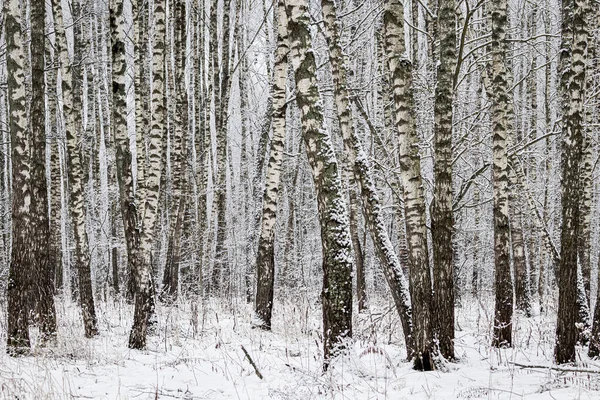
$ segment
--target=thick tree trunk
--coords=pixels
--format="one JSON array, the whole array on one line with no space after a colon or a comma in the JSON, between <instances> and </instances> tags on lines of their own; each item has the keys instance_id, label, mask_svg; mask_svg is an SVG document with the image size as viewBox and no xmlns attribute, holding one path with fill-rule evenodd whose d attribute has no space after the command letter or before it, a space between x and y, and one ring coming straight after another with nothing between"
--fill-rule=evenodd
<instances>
[{"instance_id":1,"label":"thick tree trunk","mask_svg":"<svg viewBox=\"0 0 600 400\"><path fill-rule=\"evenodd\" d=\"M274 229L276 220L281 171L286 132L286 86L288 71L288 57L289 49L288 44L287 17L285 11L285 4L284 0L278 0L277 7L277 47L275 53L275 62L272 88L273 110L272 124L273 128L269 161L267 166L266 183L263 199L261 229L259 239L256 263L257 279L257 287L255 309L258 325L262 328L270 331L273 302L275 263L274 253L275 237Z\"/></svg>"},{"instance_id":2,"label":"thick tree trunk","mask_svg":"<svg viewBox=\"0 0 600 400\"><path fill-rule=\"evenodd\" d=\"M30 178L32 170L31 161L29 156L32 144L28 132L25 75L25 45L24 36L21 30L21 9L19 0L9 0L4 3L7 57L7 70L8 102L10 108L9 121L9 130L11 138L12 182L12 246L7 291L7 352L11 355L18 355L28 353L30 346L28 319L30 286L29 277L34 260L32 251L34 234L31 230L33 221L31 200L32 194Z\"/></svg>"},{"instance_id":3,"label":"thick tree trunk","mask_svg":"<svg viewBox=\"0 0 600 400\"><path fill-rule=\"evenodd\" d=\"M495 300L494 323L492 345L496 347L512 346L512 329L513 295L510 262L508 199L508 165L507 142L508 134L512 125L513 111L509 96L508 70L506 64L507 50L506 29L508 25L507 20L507 0L493 0L492 5L492 40L491 49L492 53L491 80L488 96L492 101L493 163L492 169L494 201L493 211L494 227Z\"/></svg>"},{"instance_id":4,"label":"thick tree trunk","mask_svg":"<svg viewBox=\"0 0 600 400\"><path fill-rule=\"evenodd\" d=\"M404 199L407 241L409 254L409 266L410 296L412 304L412 333L413 349L409 355L414 361L415 370L430 370L434 368L433 353L432 287L428 256L425 214L425 204L418 146L418 138L414 116L414 103L412 83L412 67L410 62L403 54L405 53L402 4L387 0L383 14L386 48L388 55L388 66L392 80L395 124L398 136L401 180L404 191Z\"/></svg>"},{"instance_id":5,"label":"thick tree trunk","mask_svg":"<svg viewBox=\"0 0 600 400\"><path fill-rule=\"evenodd\" d=\"M30 46L32 82L29 128L29 134L32 141L31 161L31 194L33 201L31 205L31 228L34 242L31 251L31 284L35 294L34 298L37 303L35 307L36 320L38 321L42 342L52 339L56 334L56 315L54 301L53 265L49 263L50 252L52 248L50 244L50 233L46 168L45 94L44 60L45 50L45 2L32 2L30 7L31 35L31 42Z\"/></svg>"},{"instance_id":6,"label":"thick tree trunk","mask_svg":"<svg viewBox=\"0 0 600 400\"><path fill-rule=\"evenodd\" d=\"M563 135L562 146L562 219L560 263L558 273L559 293L556 338L555 361L560 364L576 361L575 347L579 334L576 324L578 320L578 235L581 223L581 212L582 190L581 179L584 138L583 126L584 112L583 108L584 102L583 97L587 59L586 54L588 38L586 12L589 5L586 0L564 0L562 7L562 15L561 50L559 62L561 77L563 121L562 128Z\"/></svg>"},{"instance_id":7,"label":"thick tree trunk","mask_svg":"<svg viewBox=\"0 0 600 400\"><path fill-rule=\"evenodd\" d=\"M325 363L324 368L328 367L328 360L344 347L343 339L352 336L352 253L345 200L343 195L340 175L330 135L324 127L324 119L320 96L317 84L316 65L309 28L308 5L305 0L289 0L286 4L290 42L290 56L293 67L296 84L296 101L301 114L303 137L310 166L311 166L317 199L321 231L323 266L323 289L321 294L323 310L323 330Z\"/></svg>"},{"instance_id":8,"label":"thick tree trunk","mask_svg":"<svg viewBox=\"0 0 600 400\"><path fill-rule=\"evenodd\" d=\"M433 256L433 314L434 328L440 353L446 359L454 360L454 267L453 232L454 226L452 184L452 135L454 80L456 65L456 6L454 0L444 0L439 2L437 28L439 43L439 59L437 63L437 80L434 110L434 130L435 134L434 149L435 160L434 167L434 198L431 209L431 227Z\"/></svg>"}]
</instances>

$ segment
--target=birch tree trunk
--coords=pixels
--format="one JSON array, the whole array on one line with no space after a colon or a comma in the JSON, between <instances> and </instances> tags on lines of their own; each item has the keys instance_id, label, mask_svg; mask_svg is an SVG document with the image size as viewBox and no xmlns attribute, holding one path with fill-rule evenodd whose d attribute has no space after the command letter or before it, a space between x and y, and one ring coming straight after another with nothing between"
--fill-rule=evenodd
<instances>
[{"instance_id":1,"label":"birch tree trunk","mask_svg":"<svg viewBox=\"0 0 600 400\"><path fill-rule=\"evenodd\" d=\"M174 219L169 227L167 263L165 267L164 292L173 300L177 298L179 277L179 266L181 247L181 236L185 206L184 188L186 169L185 151L189 124L188 119L188 104L187 91L185 86L186 42L185 30L186 26L185 0L176 0L174 6L174 21L178 21L175 25L174 36L175 69L174 73L175 79L174 86L176 101L176 111L174 117L174 136L172 140L171 169L173 212Z\"/></svg>"},{"instance_id":2,"label":"birch tree trunk","mask_svg":"<svg viewBox=\"0 0 600 400\"><path fill-rule=\"evenodd\" d=\"M215 185L214 207L217 215L215 260L211 282L214 292L218 293L229 288L229 267L227 257L227 251L225 247L226 233L227 192L226 183L227 153L228 111L230 87L229 55L230 51L230 16L231 2L236 0L225 0L223 12L223 39L220 69L218 66L218 47L216 26L217 20L217 9L218 1L214 1L211 7L211 34L210 49L213 66L213 89L215 102L215 122L217 142L217 173Z\"/></svg>"},{"instance_id":3,"label":"birch tree trunk","mask_svg":"<svg viewBox=\"0 0 600 400\"><path fill-rule=\"evenodd\" d=\"M47 60L52 60L52 64L47 72L47 79L48 85L47 89L48 113L50 130L47 135L50 158L50 176L49 205L50 211L49 215L50 219L50 239L49 269L53 270L54 291L57 292L63 287L62 282L62 245L61 230L62 198L61 189L62 185L60 165L60 147L58 123L58 99L57 86L58 68L60 67L59 52L55 50L51 53L49 50L51 46L46 46L46 52ZM55 23L47 31L51 30L56 33ZM53 0L50 5L51 9L54 7L55 1Z\"/></svg>"},{"instance_id":4,"label":"birch tree trunk","mask_svg":"<svg viewBox=\"0 0 600 400\"><path fill-rule=\"evenodd\" d=\"M289 51L288 42L287 19L284 0L277 0L277 47L275 53L275 61L272 87L273 109L272 123L273 129L269 159L267 167L265 189L263 198L261 230L259 238L256 263L257 279L257 285L255 309L259 327L270 331L273 302L275 265L274 249L275 233L274 229L277 215L277 209L279 198L279 188L286 132L286 112L287 108L286 95L286 87L288 71L288 55Z\"/></svg>"},{"instance_id":5,"label":"birch tree trunk","mask_svg":"<svg viewBox=\"0 0 600 400\"><path fill-rule=\"evenodd\" d=\"M395 126L398 134L401 181L404 189L404 198L407 242L408 247L410 295L412 306L412 334L413 348L409 356L414 362L415 370L430 370L434 368L432 356L433 347L432 310L432 287L428 256L425 214L425 204L418 146L418 140L414 115L414 103L412 81L412 65L405 55L403 20L403 4L387 0L383 14L385 42L389 72L391 76L393 89Z\"/></svg>"},{"instance_id":6,"label":"birch tree trunk","mask_svg":"<svg viewBox=\"0 0 600 400\"><path fill-rule=\"evenodd\" d=\"M353 178L357 183L362 198L363 212L375 249L376 255L382 267L402 323L407 348L412 348L411 339L411 314L407 282L402 272L401 266L387 233L381 209L381 203L374 183L372 170L353 125L352 111L349 102L349 94L347 85L345 57L341 49L335 3L331 0L321 0L324 23L324 33L329 46L331 68L334 84L334 100L340 127L344 143L345 152L352 170Z\"/></svg>"},{"instance_id":7,"label":"birch tree trunk","mask_svg":"<svg viewBox=\"0 0 600 400\"><path fill-rule=\"evenodd\" d=\"M146 336L149 318L153 308L153 287L151 269L141 262L140 246L141 234L138 224L139 218L134 191L134 186L132 168L132 157L127 129L126 112L127 108L125 86L125 75L126 71L125 56L125 38L123 8L123 3L115 0L110 3L110 24L112 44L112 77L113 99L112 122L115 141L117 172L121 213L123 220L124 230L127 247L129 269L134 272L136 281L134 321L129 338L129 348L142 349L146 347Z\"/></svg>"},{"instance_id":8,"label":"birch tree trunk","mask_svg":"<svg viewBox=\"0 0 600 400\"><path fill-rule=\"evenodd\" d=\"M28 313L29 276L34 259L32 249L33 244L32 219L32 194L30 179L32 169L30 157L31 143L28 133L25 75L25 46L24 37L21 27L21 9L19 0L4 1L5 26L6 32L8 102L10 109L9 118L9 128L11 139L12 180L12 246L7 291L7 353L14 356L28 353L30 348Z\"/></svg>"},{"instance_id":9,"label":"birch tree trunk","mask_svg":"<svg viewBox=\"0 0 600 400\"><path fill-rule=\"evenodd\" d=\"M204 282L205 270L204 255L210 251L205 250L205 239L208 215L207 208L207 196L210 154L211 150L210 117L211 91L206 78L205 57L205 0L198 0L198 10L196 14L196 42L197 48L195 52L195 87L195 94L197 103L195 119L196 123L195 139L196 139L197 168L199 172L196 177L197 181L198 202L197 206L198 252L198 289L200 294L204 294Z\"/></svg>"},{"instance_id":10,"label":"birch tree trunk","mask_svg":"<svg viewBox=\"0 0 600 400\"><path fill-rule=\"evenodd\" d=\"M79 132L82 128L81 114L82 110L82 91L81 87L82 77L79 58L81 54L80 49L81 29L78 23L73 24L74 52L74 58L72 63L69 59L64 21L62 9L59 0L54 0L55 9L57 44L57 50L60 54L63 104L63 109L67 147L66 161L71 203L69 208L74 230L75 248L75 263L78 274L81 308L86 337L92 337L98 333L91 279L90 250L86 228L86 220L84 192L84 169L82 164ZM71 8L73 13L73 20L78 20L80 7L79 0L72 0Z\"/></svg>"},{"instance_id":11,"label":"birch tree trunk","mask_svg":"<svg viewBox=\"0 0 600 400\"><path fill-rule=\"evenodd\" d=\"M562 6L562 16L561 49L559 63L561 77L563 121L562 128L562 219L560 263L558 273L559 293L556 335L555 360L560 364L576 361L575 347L579 334L576 324L578 320L578 235L581 222L581 214L582 188L581 179L584 138L583 126L584 112L584 95L588 36L586 15L589 5L586 0L564 0Z\"/></svg>"},{"instance_id":12,"label":"birch tree trunk","mask_svg":"<svg viewBox=\"0 0 600 400\"><path fill-rule=\"evenodd\" d=\"M492 39L491 48L492 54L491 77L491 86L488 95L492 102L493 164L492 174L494 203L493 208L494 232L495 297L494 326L493 332L492 345L496 347L512 346L512 328L513 294L510 264L508 199L508 164L507 143L508 133L512 124L513 113L509 95L508 73L506 64L507 42L506 38L507 18L507 0L492 0Z\"/></svg>"},{"instance_id":13,"label":"birch tree trunk","mask_svg":"<svg viewBox=\"0 0 600 400\"><path fill-rule=\"evenodd\" d=\"M431 214L431 225L433 257L433 302L432 313L440 354L447 359L454 360L454 269L453 232L454 226L452 184L452 135L454 80L456 65L456 20L454 0L439 0L437 31L439 42L439 59L437 63L437 80L434 109L434 178L435 182Z\"/></svg>"},{"instance_id":14,"label":"birch tree trunk","mask_svg":"<svg viewBox=\"0 0 600 400\"><path fill-rule=\"evenodd\" d=\"M166 27L166 0L154 0L154 32L152 64L151 126L148 147L148 162L146 166L145 183L145 197L140 197L140 202L144 202L142 221L142 233L140 246L142 266L150 271L152 267L152 251L156 230L156 222L158 218L158 207L161 177L163 166L163 143L166 132L166 98L165 61Z\"/></svg>"},{"instance_id":15,"label":"birch tree trunk","mask_svg":"<svg viewBox=\"0 0 600 400\"><path fill-rule=\"evenodd\" d=\"M590 74L587 74L589 86L592 86L594 72L597 72L599 66L597 58L596 59L597 51L598 41L592 39L593 35L600 27L600 11L596 8L591 8L589 17L590 23L588 27L588 31L590 34L590 40L588 43L589 49L588 58L590 61ZM591 332L588 355L591 358L597 359L600 355L600 291L597 291L596 301ZM587 123L591 122L594 113L592 112L588 113ZM590 96L592 91L591 90L586 94ZM598 260L598 264L600 267L600 257ZM600 275L598 278L598 282L600 282ZM592 189L586 186L585 189ZM591 145L590 141L587 145Z\"/></svg>"},{"instance_id":16,"label":"birch tree trunk","mask_svg":"<svg viewBox=\"0 0 600 400\"><path fill-rule=\"evenodd\" d=\"M512 206L510 216L510 235L512 247L515 285L515 289L516 309L524 313L527 317L531 316L531 309L526 260L525 259L525 251L523 235L522 218L521 206L522 202L517 201L519 198L518 194L523 190L521 186L516 183L516 179L510 179L512 184L516 186L516 189L510 190L509 197L509 202Z\"/></svg>"},{"instance_id":17,"label":"birch tree trunk","mask_svg":"<svg viewBox=\"0 0 600 400\"><path fill-rule=\"evenodd\" d=\"M344 348L343 339L352 336L352 253L346 204L342 192L342 188L338 165L329 132L325 128L320 96L317 85L316 66L309 27L308 6L306 0L290 0L285 3L288 20L288 30L290 41L290 57L293 68L296 85L296 101L301 114L303 137L316 191L321 232L323 267L323 288L321 296L323 307L323 331L325 364L323 368L327 368L329 359Z\"/></svg>"},{"instance_id":18,"label":"birch tree trunk","mask_svg":"<svg viewBox=\"0 0 600 400\"><path fill-rule=\"evenodd\" d=\"M38 321L42 342L53 339L56 334L56 316L54 300L53 266L49 262L51 248L46 170L45 91L44 63L45 49L45 3L39 2L32 2L30 7L31 37L30 52L31 56L32 84L29 127L29 134L32 140L31 165L31 195L34 200L31 205L33 246L30 250L33 264L31 266L31 284L35 294L36 305L35 312Z\"/></svg>"}]
</instances>

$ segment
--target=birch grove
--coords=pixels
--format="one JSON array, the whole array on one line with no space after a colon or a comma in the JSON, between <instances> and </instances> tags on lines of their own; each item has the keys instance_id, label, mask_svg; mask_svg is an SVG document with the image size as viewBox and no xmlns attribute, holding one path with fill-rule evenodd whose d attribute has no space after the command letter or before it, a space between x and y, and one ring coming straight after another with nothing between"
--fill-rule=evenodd
<instances>
[{"instance_id":1,"label":"birch grove","mask_svg":"<svg viewBox=\"0 0 600 400\"><path fill-rule=\"evenodd\" d=\"M0 45L0 217L0 312L6 308L6 353L11 356L48 355L78 335L84 343L114 342L117 335L131 354L187 348L188 340L215 340L203 348L226 349L233 342L259 380L267 362L253 354L281 343L310 343L300 351L285 350L286 364L294 374L300 371L288 358L313 359L330 379L347 360L375 358L389 369L405 364L418 371L452 372L467 363L474 339L493 369L518 365L526 330L535 343L548 341L553 351L539 350L551 368L588 368L600 354L600 316L598 280L600 261L600 106L600 13L590 0L464 0L414 1L380 0L190 0L62 1L4 0ZM261 339L258 350L234 341L229 334L255 328L248 340ZM215 370L227 369L213 360Z\"/></svg>"}]
</instances>

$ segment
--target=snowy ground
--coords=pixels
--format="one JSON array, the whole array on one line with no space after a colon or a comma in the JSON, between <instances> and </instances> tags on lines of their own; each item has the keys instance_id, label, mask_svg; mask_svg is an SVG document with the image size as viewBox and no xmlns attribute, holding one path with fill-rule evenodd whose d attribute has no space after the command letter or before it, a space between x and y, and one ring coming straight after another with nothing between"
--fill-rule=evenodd
<instances>
[{"instance_id":1,"label":"snowy ground","mask_svg":"<svg viewBox=\"0 0 600 400\"><path fill-rule=\"evenodd\" d=\"M35 356L12 359L0 347L0 397L8 399L174 399L470 399L600 399L600 374L589 372L563 372L537 368L522 368L514 364L551 366L555 316L538 316L529 319L519 318L515 327L515 348L499 350L489 348L490 310L470 298L457 312L457 354L462 360L447 366L447 371L423 373L413 371L404 360L405 352L399 322L393 309L388 305L371 306L371 313L356 316L351 355L337 360L326 374L321 372L320 306L301 300L283 306L277 303L273 334L251 328L251 308L242 303L234 306L209 305L200 310L194 332L195 319L189 304L176 307L158 306L158 329L151 337L148 351L129 350L126 346L132 311L125 303L99 303L100 336L91 340L84 339L76 306L68 301L57 303L60 327L58 345L53 349L34 348ZM240 347L246 348L264 378L260 380ZM582 368L600 370L600 363L591 362L582 356Z\"/></svg>"}]
</instances>

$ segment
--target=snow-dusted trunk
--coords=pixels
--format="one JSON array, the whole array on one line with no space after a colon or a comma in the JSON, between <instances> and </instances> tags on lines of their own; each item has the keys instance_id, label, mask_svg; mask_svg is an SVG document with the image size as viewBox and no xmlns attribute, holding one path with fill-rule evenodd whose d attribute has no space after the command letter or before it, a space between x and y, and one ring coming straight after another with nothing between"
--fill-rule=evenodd
<instances>
[{"instance_id":1,"label":"snow-dusted trunk","mask_svg":"<svg viewBox=\"0 0 600 400\"><path fill-rule=\"evenodd\" d=\"M510 265L508 200L508 164L507 143L509 128L512 124L513 111L509 96L508 70L506 65L507 49L507 0L492 0L492 40L491 47L492 55L490 83L488 90L488 96L492 101L491 113L493 140L493 167L492 171L493 185L494 254L495 276L495 300L494 323L492 345L498 347L512 345L512 328L513 292Z\"/></svg>"},{"instance_id":2,"label":"snow-dusted trunk","mask_svg":"<svg viewBox=\"0 0 600 400\"><path fill-rule=\"evenodd\" d=\"M358 184L362 199L363 212L375 249L376 255L381 265L386 279L390 287L395 304L400 316L406 341L410 349L410 302L408 292L408 285L404 276L398 259L388 235L382 213L380 200L374 183L372 170L359 138L354 128L351 108L349 104L349 95L347 84L345 58L341 48L338 27L335 3L331 0L321 0L324 23L324 33L329 46L331 69L335 88L334 93L334 100L340 127L344 143L344 148L354 179Z\"/></svg>"},{"instance_id":3,"label":"snow-dusted trunk","mask_svg":"<svg viewBox=\"0 0 600 400\"><path fill-rule=\"evenodd\" d=\"M549 61L552 56L552 49L550 41L546 41L545 48L545 56L546 64L544 70L544 124L545 134L549 133L552 128L551 103L551 98L550 94L552 79L551 63ZM540 309L541 313L546 311L546 289L548 285L550 260L552 260L550 249L545 246L541 246L540 256L541 260L539 273L538 290ZM544 171L545 187L543 197L542 219L547 220L549 193L548 183L550 178L550 161L551 139L546 137L545 142L545 150L546 158L544 164ZM547 35L551 31L550 20L550 11L547 10L544 17L544 31ZM538 231L543 235L543 228L538 227Z\"/></svg>"},{"instance_id":4,"label":"snow-dusted trunk","mask_svg":"<svg viewBox=\"0 0 600 400\"><path fill-rule=\"evenodd\" d=\"M598 358L600 355L600 290L597 294L590 340L588 355L592 358ZM597 72L600 65L596 59L597 51L598 41L590 38L588 58L590 61L590 74L587 75L589 88L594 82L592 78L595 72ZM600 12L597 8L593 8L590 12L590 23L588 30L591 36L593 36L593 32L597 31L600 26ZM591 110L586 114L588 123L592 121L595 113ZM587 95L590 96L593 90L588 90ZM600 266L600 257L597 264ZM600 282L600 275L598 278L598 282ZM596 115L599 110L596 109ZM592 134L592 132L587 132L588 134ZM592 144L588 141L589 145Z\"/></svg>"},{"instance_id":5,"label":"snow-dusted trunk","mask_svg":"<svg viewBox=\"0 0 600 400\"><path fill-rule=\"evenodd\" d=\"M56 333L56 317L54 301L53 266L48 262L51 248L50 241L48 198L46 172L45 87L45 65L44 61L45 51L45 2L32 2L30 7L31 35L30 51L32 80L29 127L28 127L32 145L31 158L31 195L34 200L31 205L33 245L30 250L32 259L31 271L31 283L36 303L35 310L35 318L39 324L42 342L52 338Z\"/></svg>"},{"instance_id":6,"label":"snow-dusted trunk","mask_svg":"<svg viewBox=\"0 0 600 400\"><path fill-rule=\"evenodd\" d=\"M531 307L528 275L525 254L525 250L523 234L523 226L521 206L522 202L517 201L521 197L517 194L522 191L522 187L516 184L516 178L512 172L510 182L514 187L510 189L509 198L509 203L511 207L509 218L510 218L510 240L512 247L512 254L514 270L516 309L522 312L529 317L531 314Z\"/></svg>"},{"instance_id":7,"label":"snow-dusted trunk","mask_svg":"<svg viewBox=\"0 0 600 400\"><path fill-rule=\"evenodd\" d=\"M593 143L592 138L587 136L594 133L588 131L583 138L583 153L582 155L580 179L582 197L580 203L580 221L578 233L578 259L582 275L585 293L585 303L580 305L585 308L589 308L590 294L591 264L591 228L593 184L593 171L595 159L593 153ZM591 119L590 124L595 123Z\"/></svg>"},{"instance_id":8,"label":"snow-dusted trunk","mask_svg":"<svg viewBox=\"0 0 600 400\"><path fill-rule=\"evenodd\" d=\"M142 268L152 270L152 251L156 230L156 223L158 216L158 207L161 177L163 165L163 142L166 132L165 64L166 22L166 0L154 0L154 36L152 45L152 67L151 118L150 132L147 145L147 152L143 143L137 142L138 148L144 151L143 155L144 159L147 153L147 161L145 167L144 181L138 181L138 187L144 186L144 191L138 191L136 195L140 203L144 204L142 217L142 230L140 246L140 260ZM137 159L141 159L139 153Z\"/></svg>"},{"instance_id":9,"label":"snow-dusted trunk","mask_svg":"<svg viewBox=\"0 0 600 400\"><path fill-rule=\"evenodd\" d=\"M414 103L412 83L412 66L405 54L403 19L403 9L402 4L387 0L383 14L386 46L389 72L391 76L393 89L395 126L398 135L401 182L403 187L408 250L410 291L412 307L412 335L413 347L410 356L414 361L416 369L430 370L434 367L432 356L433 347L432 312L432 289L427 247L427 237L425 215L425 205L418 147L418 138L414 116Z\"/></svg>"},{"instance_id":10,"label":"snow-dusted trunk","mask_svg":"<svg viewBox=\"0 0 600 400\"><path fill-rule=\"evenodd\" d=\"M136 145L136 170L135 193L137 205L137 210L140 221L143 224L146 194L146 138L149 125L147 115L148 115L147 98L145 97L149 94L148 81L148 35L147 31L148 27L148 3L144 1L134 0L132 4L134 49L134 86L135 108L134 112ZM143 262L143 251L140 249L140 262Z\"/></svg>"},{"instance_id":11,"label":"snow-dusted trunk","mask_svg":"<svg viewBox=\"0 0 600 400\"><path fill-rule=\"evenodd\" d=\"M431 211L431 227L433 258L433 302L432 313L440 354L447 359L454 359L454 280L453 233L454 224L452 186L452 137L454 78L456 67L456 6L454 0L439 0L437 31L439 42L439 58L437 62L437 80L434 109L434 190Z\"/></svg>"},{"instance_id":12,"label":"snow-dusted trunk","mask_svg":"<svg viewBox=\"0 0 600 400\"><path fill-rule=\"evenodd\" d=\"M55 291L62 289L63 274L62 267L61 218L62 199L61 186L60 151L59 132L57 124L58 118L57 68L60 66L58 51L50 52L50 46L46 46L46 52L47 60L52 60L52 65L50 65L47 71L47 96L49 127L49 131L47 134L48 145L50 156L49 166L50 170L49 174L50 178L49 201L50 207L49 219L50 235L49 268L52 271ZM51 4L51 10L54 5L55 0ZM54 25L50 29L54 31Z\"/></svg>"},{"instance_id":13,"label":"snow-dusted trunk","mask_svg":"<svg viewBox=\"0 0 600 400\"><path fill-rule=\"evenodd\" d=\"M204 293L204 282L205 269L204 258L205 252L211 253L204 248L208 214L207 209L207 194L209 170L208 163L210 159L209 155L211 147L210 122L209 114L210 110L210 90L207 90L205 59L205 21L204 17L205 7L205 0L198 0L198 10L195 14L196 37L194 42L197 47L194 52L195 86L195 97L196 101L195 114L195 131L197 166L197 173L196 177L198 198L197 205L197 224L198 274L196 278L198 282L198 290L200 294Z\"/></svg>"},{"instance_id":14,"label":"snow-dusted trunk","mask_svg":"<svg viewBox=\"0 0 600 400\"><path fill-rule=\"evenodd\" d=\"M9 118L9 129L11 140L12 180L12 243L10 265L7 289L7 352L11 355L19 355L29 351L30 343L28 328L29 296L29 274L33 260L31 250L33 245L31 192L30 179L32 167L30 158L31 142L28 132L25 75L25 45L24 36L21 30L21 9L19 0L4 1L5 27L6 31L8 103L10 108Z\"/></svg>"},{"instance_id":15,"label":"snow-dusted trunk","mask_svg":"<svg viewBox=\"0 0 600 400\"><path fill-rule=\"evenodd\" d=\"M561 252L558 273L559 293L556 338L555 359L557 363L570 363L576 360L575 346L577 342L579 333L576 324L578 320L578 235L581 223L582 183L580 177L583 165L584 147L583 121L584 117L584 96L588 38L586 13L590 4L585 0L565 0L562 5L561 48L559 63L563 118L562 129L562 209Z\"/></svg>"},{"instance_id":16,"label":"snow-dusted trunk","mask_svg":"<svg viewBox=\"0 0 600 400\"><path fill-rule=\"evenodd\" d=\"M583 140L584 156L582 166L581 180L582 188L582 197L580 213L582 218L578 235L578 256L581 269L588 308L591 303L590 291L591 285L591 273L592 269L591 262L592 244L591 240L592 226L592 213L594 186L593 173L596 160L594 150L594 137L596 133L594 125L596 121L598 110L598 106L593 100L595 96L594 84L597 84L598 64L598 42L595 38L600 27L600 12L596 6L592 6L587 15L588 21L588 54L587 58L589 71L586 75L585 89L586 93L586 103L585 122L586 130Z\"/></svg>"},{"instance_id":17,"label":"snow-dusted trunk","mask_svg":"<svg viewBox=\"0 0 600 400\"><path fill-rule=\"evenodd\" d=\"M277 7L277 47L275 51L275 61L272 87L273 109L272 123L273 129L269 159L267 167L265 189L263 198L261 230L259 238L256 263L257 283L255 310L261 328L270 330L273 301L275 265L274 249L275 241L275 233L274 229L277 216L277 208L279 197L279 188L286 132L286 86L288 71L288 55L289 51L288 42L287 19L284 0L278 0Z\"/></svg>"},{"instance_id":18,"label":"snow-dusted trunk","mask_svg":"<svg viewBox=\"0 0 600 400\"><path fill-rule=\"evenodd\" d=\"M174 117L174 136L171 143L171 162L172 202L173 206L172 219L169 227L168 256L166 260L164 286L163 291L173 300L177 298L179 277L179 266L181 247L181 236L185 206L184 188L186 172L186 164L185 153L188 129L188 98L185 84L186 40L185 34L186 26L186 17L185 0L176 0L174 4L174 21L180 21L175 24L174 39L175 78L174 83L174 88L176 100L176 111Z\"/></svg>"},{"instance_id":19,"label":"snow-dusted trunk","mask_svg":"<svg viewBox=\"0 0 600 400\"><path fill-rule=\"evenodd\" d=\"M367 294L365 274L365 267L363 249L361 244L359 228L359 204L360 200L358 194L355 181L352 177L348 177L349 205L349 215L350 231L355 261L356 289L358 309L359 313L365 311L367 308ZM352 175L352 171L348 171L348 175Z\"/></svg>"},{"instance_id":20,"label":"snow-dusted trunk","mask_svg":"<svg viewBox=\"0 0 600 400\"><path fill-rule=\"evenodd\" d=\"M320 96L317 84L316 65L309 28L308 5L306 0L290 0L285 3L288 20L288 30L290 41L290 57L293 68L296 85L296 101L301 113L303 138L313 178L317 199L321 233L323 265L323 288L322 292L324 353L327 368L327 360L338 352L343 345L343 338L352 337L352 253L346 204L344 199L338 165L329 132L325 128Z\"/></svg>"},{"instance_id":21,"label":"snow-dusted trunk","mask_svg":"<svg viewBox=\"0 0 600 400\"><path fill-rule=\"evenodd\" d=\"M126 99L125 82L126 65L125 60L125 26L122 2L114 0L110 4L110 24L112 44L112 93L113 97L112 122L113 133L115 138L116 164L121 214L123 219L124 230L127 247L129 270L134 272L136 282L134 319L129 338L129 347L139 349L145 348L149 316L153 307L152 280L150 268L142 268L140 257L140 245L141 233L138 224L139 218L134 195L132 164L132 157L127 129L126 113L127 107Z\"/></svg>"},{"instance_id":22,"label":"snow-dusted trunk","mask_svg":"<svg viewBox=\"0 0 600 400\"><path fill-rule=\"evenodd\" d=\"M227 250L225 246L226 235L227 189L226 185L227 159L228 108L230 97L230 47L230 13L232 0L228 0L224 2L222 27L223 28L222 39L223 37L220 69L218 63L217 10L218 1L214 1L211 7L211 31L210 50L213 68L213 86L215 110L215 123L217 142L217 148L216 159L217 171L213 209L216 210L216 240L215 261L211 281L211 285L215 295L228 291L230 278L227 256Z\"/></svg>"},{"instance_id":23,"label":"snow-dusted trunk","mask_svg":"<svg viewBox=\"0 0 600 400\"><path fill-rule=\"evenodd\" d=\"M82 78L80 62L77 58L81 56L80 48L81 32L79 23L73 24L74 50L74 58L71 62L68 53L66 31L64 27L64 19L60 2L56 0L55 9L57 50L60 54L63 104L63 109L67 147L66 161L70 195L70 213L73 225L75 244L75 263L79 280L80 300L86 337L91 337L97 334L97 326L91 278L90 252L88 237L86 229L86 213L84 201L84 178L87 173L83 168L82 161L79 132L82 128L82 91L81 84ZM73 0L71 7L75 19L79 18L80 5L78 0Z\"/></svg>"}]
</instances>

